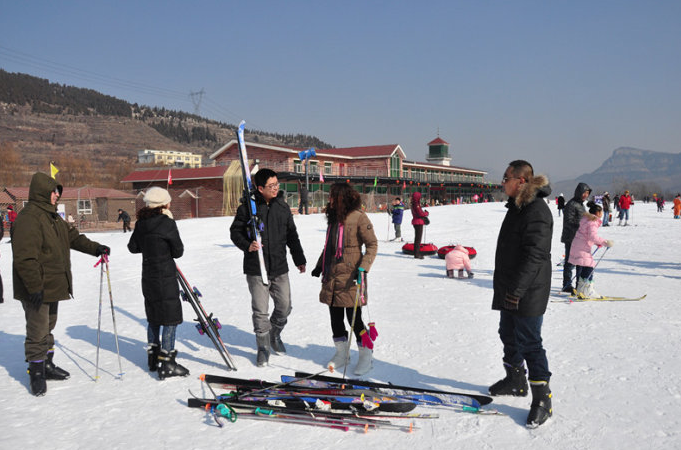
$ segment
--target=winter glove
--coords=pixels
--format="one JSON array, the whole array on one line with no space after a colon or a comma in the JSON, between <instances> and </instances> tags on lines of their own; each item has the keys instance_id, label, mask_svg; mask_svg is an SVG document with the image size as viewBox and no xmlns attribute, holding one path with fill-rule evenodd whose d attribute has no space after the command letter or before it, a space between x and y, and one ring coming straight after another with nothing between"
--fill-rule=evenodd
<instances>
[{"instance_id":1,"label":"winter glove","mask_svg":"<svg viewBox=\"0 0 681 450\"><path fill-rule=\"evenodd\" d=\"M503 304L504 308L508 310L518 310L519 308L519 298L518 296L507 293L504 299Z\"/></svg>"},{"instance_id":2,"label":"winter glove","mask_svg":"<svg viewBox=\"0 0 681 450\"><path fill-rule=\"evenodd\" d=\"M40 292L29 294L29 299L28 301L35 310L39 310L43 303L44 297L44 293L45 292L41 291Z\"/></svg>"},{"instance_id":3,"label":"winter glove","mask_svg":"<svg viewBox=\"0 0 681 450\"><path fill-rule=\"evenodd\" d=\"M362 346L371 349L373 349L374 345L373 342L370 337L369 333L367 333L366 329L364 329L360 332L361 342Z\"/></svg>"},{"instance_id":4,"label":"winter glove","mask_svg":"<svg viewBox=\"0 0 681 450\"><path fill-rule=\"evenodd\" d=\"M358 269L356 280L357 284L361 284L362 282L363 274L367 273L366 272L364 268L360 267Z\"/></svg>"},{"instance_id":5,"label":"winter glove","mask_svg":"<svg viewBox=\"0 0 681 450\"><path fill-rule=\"evenodd\" d=\"M368 323L369 331L369 336L373 342L374 341L375 341L378 335L378 334L377 330L375 326L375 322L370 322Z\"/></svg>"},{"instance_id":6,"label":"winter glove","mask_svg":"<svg viewBox=\"0 0 681 450\"><path fill-rule=\"evenodd\" d=\"M322 271L321 267L316 267L316 268L312 270L311 275L314 277L320 277Z\"/></svg>"},{"instance_id":7,"label":"winter glove","mask_svg":"<svg viewBox=\"0 0 681 450\"><path fill-rule=\"evenodd\" d=\"M468 272L468 278L470 279L474 278L474 273L470 272Z\"/></svg>"},{"instance_id":8,"label":"winter glove","mask_svg":"<svg viewBox=\"0 0 681 450\"><path fill-rule=\"evenodd\" d=\"M604 244L606 247L610 248L614 245L614 241L610 240L606 240Z\"/></svg>"},{"instance_id":9,"label":"winter glove","mask_svg":"<svg viewBox=\"0 0 681 450\"><path fill-rule=\"evenodd\" d=\"M107 246L103 245L99 245L96 250L96 256L100 256L104 254L108 255L106 256L110 255L110 248Z\"/></svg>"}]
</instances>

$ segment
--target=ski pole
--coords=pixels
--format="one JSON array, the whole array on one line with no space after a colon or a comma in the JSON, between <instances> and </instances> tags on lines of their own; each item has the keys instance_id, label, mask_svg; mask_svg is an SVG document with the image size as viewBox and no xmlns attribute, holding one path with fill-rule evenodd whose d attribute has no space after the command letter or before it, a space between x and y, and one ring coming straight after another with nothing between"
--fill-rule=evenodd
<instances>
[{"instance_id":1,"label":"ski pole","mask_svg":"<svg viewBox=\"0 0 681 450\"><path fill-rule=\"evenodd\" d=\"M356 314L359 302L360 297L360 293L363 288L364 284L364 271L361 267L359 270L357 291L353 309L353 313L348 341L348 350L346 360L343 371L343 379L347 378L346 377L346 373L347 367L349 363L352 338L354 331L355 322L356 318Z\"/></svg>"},{"instance_id":2,"label":"ski pole","mask_svg":"<svg viewBox=\"0 0 681 450\"><path fill-rule=\"evenodd\" d=\"M115 341L117 353L119 369L119 377L122 378L123 374L120 355L119 342L116 322L114 308L110 276L108 256L106 254L102 254L102 260L104 261L106 268L106 274L109 294L110 302L114 332Z\"/></svg>"},{"instance_id":3,"label":"ski pole","mask_svg":"<svg viewBox=\"0 0 681 450\"><path fill-rule=\"evenodd\" d=\"M611 247L606 247L605 250L597 262L594 266L594 270L598 265L607 252L610 248Z\"/></svg>"},{"instance_id":4,"label":"ski pole","mask_svg":"<svg viewBox=\"0 0 681 450\"><path fill-rule=\"evenodd\" d=\"M95 381L99 380L98 370L99 372L99 364L100 342L101 320L102 305L103 287L103 265L100 269L100 287L99 302L98 319L97 340L96 365ZM101 259L95 266L101 263Z\"/></svg>"}]
</instances>

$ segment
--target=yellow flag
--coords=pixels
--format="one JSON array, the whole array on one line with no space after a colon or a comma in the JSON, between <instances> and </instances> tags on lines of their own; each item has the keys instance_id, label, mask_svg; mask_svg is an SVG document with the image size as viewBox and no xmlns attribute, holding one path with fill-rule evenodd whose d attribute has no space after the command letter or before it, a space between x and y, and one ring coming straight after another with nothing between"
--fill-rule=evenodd
<instances>
[{"instance_id":1,"label":"yellow flag","mask_svg":"<svg viewBox=\"0 0 681 450\"><path fill-rule=\"evenodd\" d=\"M51 161L50 164L51 177L56 180L56 175L59 171L54 165Z\"/></svg>"}]
</instances>

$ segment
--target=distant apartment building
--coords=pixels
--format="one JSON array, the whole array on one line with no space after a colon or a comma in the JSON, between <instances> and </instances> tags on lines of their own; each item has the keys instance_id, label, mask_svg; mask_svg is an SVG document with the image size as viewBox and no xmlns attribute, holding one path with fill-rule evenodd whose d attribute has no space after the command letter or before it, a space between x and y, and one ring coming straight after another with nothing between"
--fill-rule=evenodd
<instances>
[{"instance_id":1,"label":"distant apartment building","mask_svg":"<svg viewBox=\"0 0 681 450\"><path fill-rule=\"evenodd\" d=\"M178 167L195 168L200 168L202 165L202 156L188 152L184 152L167 150L156 150L146 149L138 152L138 163L143 164L166 165L170 165Z\"/></svg>"}]
</instances>

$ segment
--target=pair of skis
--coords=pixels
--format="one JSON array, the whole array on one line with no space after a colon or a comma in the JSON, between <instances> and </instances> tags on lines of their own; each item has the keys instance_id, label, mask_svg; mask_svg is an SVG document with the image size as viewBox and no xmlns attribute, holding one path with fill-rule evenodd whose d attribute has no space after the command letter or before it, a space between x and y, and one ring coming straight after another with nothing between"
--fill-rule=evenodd
<instances>
[{"instance_id":1,"label":"pair of skis","mask_svg":"<svg viewBox=\"0 0 681 450\"><path fill-rule=\"evenodd\" d=\"M561 299L552 299L551 302L560 303L566 303L585 302L592 301L596 302L617 301L639 301L645 299L647 296L647 294L637 297L610 296L590 297L585 297L582 295L574 292L568 296L564 295L560 295L561 293L552 294L552 295Z\"/></svg>"},{"instance_id":2,"label":"pair of skis","mask_svg":"<svg viewBox=\"0 0 681 450\"><path fill-rule=\"evenodd\" d=\"M219 330L221 327L219 320L211 314L207 313L200 300L201 294L197 288L191 286L178 266L176 266L177 272L177 277L181 290L182 299L191 305L197 317L196 321L198 322L196 326L199 333L207 335L217 350L227 366L228 370L237 370L236 366L220 335Z\"/></svg>"},{"instance_id":3,"label":"pair of skis","mask_svg":"<svg viewBox=\"0 0 681 450\"><path fill-rule=\"evenodd\" d=\"M281 376L282 383L273 383L260 380L245 380L237 378L203 374L202 378L213 392L212 384L231 392L221 397L227 401L253 402L270 405L272 401L280 401L289 408L299 408L306 403L324 408L325 402L330 409L363 409L367 411L375 410L382 412L404 413L413 410L417 405L453 408L461 411L479 414L496 414L496 411L482 410L481 406L491 403L492 398L483 395L418 388L371 382L360 380L341 379L334 377L325 377L318 374L314 375L298 372L295 377Z\"/></svg>"}]
</instances>

